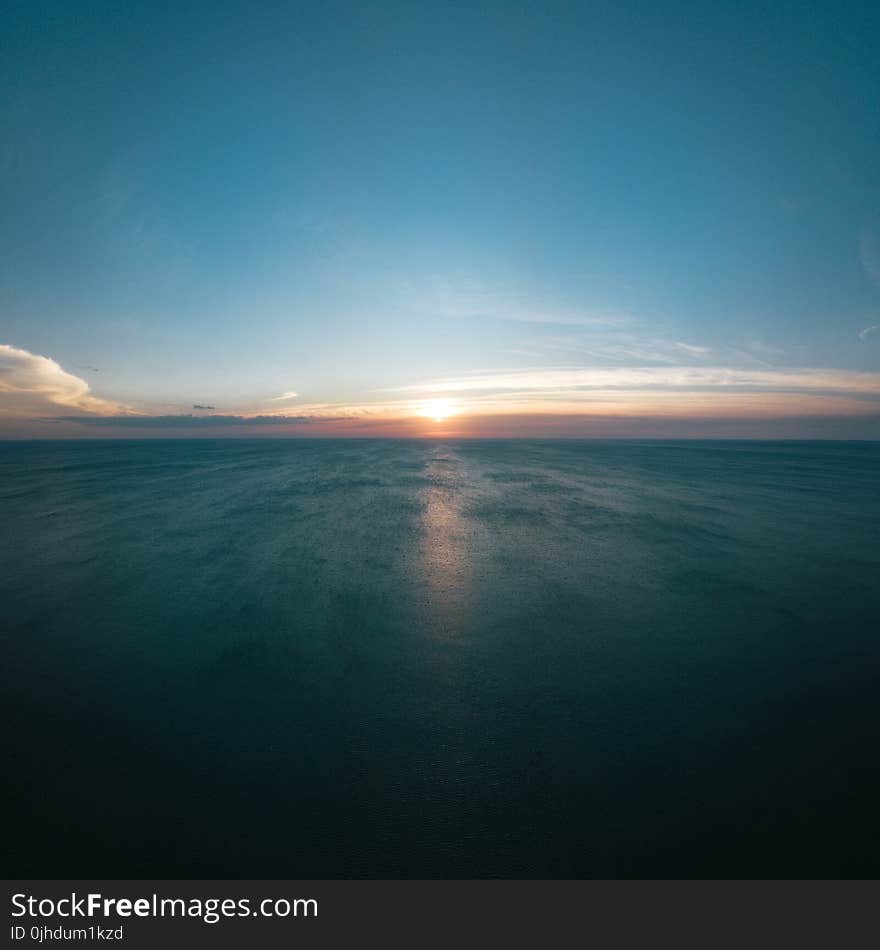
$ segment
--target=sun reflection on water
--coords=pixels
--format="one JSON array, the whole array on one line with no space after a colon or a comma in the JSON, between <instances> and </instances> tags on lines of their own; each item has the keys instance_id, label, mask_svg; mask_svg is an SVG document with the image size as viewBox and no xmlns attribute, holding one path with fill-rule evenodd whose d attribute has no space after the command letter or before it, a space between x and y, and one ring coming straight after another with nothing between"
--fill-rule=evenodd
<instances>
[{"instance_id":1,"label":"sun reflection on water","mask_svg":"<svg viewBox=\"0 0 880 950\"><path fill-rule=\"evenodd\" d=\"M429 481L423 496L421 559L421 572L428 608L434 620L448 633L453 633L462 623L472 592L473 525L463 512L467 497L467 484L462 472L463 461L445 446L437 446L426 462L425 473Z\"/></svg>"}]
</instances>

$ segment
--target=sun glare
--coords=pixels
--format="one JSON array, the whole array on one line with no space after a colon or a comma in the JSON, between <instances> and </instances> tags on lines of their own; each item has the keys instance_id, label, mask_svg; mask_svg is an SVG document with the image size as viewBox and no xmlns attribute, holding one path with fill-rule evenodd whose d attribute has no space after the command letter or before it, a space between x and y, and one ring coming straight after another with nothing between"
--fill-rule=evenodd
<instances>
[{"instance_id":1,"label":"sun glare","mask_svg":"<svg viewBox=\"0 0 880 950\"><path fill-rule=\"evenodd\" d=\"M436 422L442 422L451 416L455 414L455 406L452 400L446 399L431 399L422 404L418 414L424 417L429 418Z\"/></svg>"}]
</instances>

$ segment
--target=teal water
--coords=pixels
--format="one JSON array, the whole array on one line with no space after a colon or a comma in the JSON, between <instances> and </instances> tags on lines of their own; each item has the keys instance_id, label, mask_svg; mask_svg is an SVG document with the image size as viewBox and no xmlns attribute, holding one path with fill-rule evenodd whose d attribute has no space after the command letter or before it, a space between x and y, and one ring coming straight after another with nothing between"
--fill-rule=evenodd
<instances>
[{"instance_id":1,"label":"teal water","mask_svg":"<svg viewBox=\"0 0 880 950\"><path fill-rule=\"evenodd\" d=\"M876 876L880 871L878 736L880 732L880 443L233 441L0 443L2 657L7 877L487 877Z\"/></svg>"}]
</instances>

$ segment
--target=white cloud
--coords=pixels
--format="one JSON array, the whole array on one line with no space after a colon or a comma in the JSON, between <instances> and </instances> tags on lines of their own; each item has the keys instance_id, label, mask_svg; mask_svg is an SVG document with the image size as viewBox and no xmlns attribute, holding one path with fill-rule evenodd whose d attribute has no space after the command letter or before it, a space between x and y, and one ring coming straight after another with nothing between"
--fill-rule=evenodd
<instances>
[{"instance_id":1,"label":"white cloud","mask_svg":"<svg viewBox=\"0 0 880 950\"><path fill-rule=\"evenodd\" d=\"M128 411L124 406L92 395L87 381L65 371L55 360L10 345L0 344L0 415L16 417L37 416L62 408L88 414L104 415Z\"/></svg>"},{"instance_id":2,"label":"white cloud","mask_svg":"<svg viewBox=\"0 0 880 950\"><path fill-rule=\"evenodd\" d=\"M859 338L863 341L867 341L868 338L876 334L880 331L880 324L877 325L869 326L862 329L858 334Z\"/></svg>"},{"instance_id":3,"label":"white cloud","mask_svg":"<svg viewBox=\"0 0 880 950\"><path fill-rule=\"evenodd\" d=\"M880 374L830 369L737 369L724 367L680 366L639 366L582 368L559 367L531 370L518 370L444 378L398 388L392 391L409 393L546 392L585 390L671 390L692 391L715 390L748 390L762 392L794 392L841 393L880 396Z\"/></svg>"},{"instance_id":4,"label":"white cloud","mask_svg":"<svg viewBox=\"0 0 880 950\"><path fill-rule=\"evenodd\" d=\"M275 397L273 397L268 401L281 401L293 399L298 398L299 394L293 391L289 391Z\"/></svg>"},{"instance_id":5,"label":"white cloud","mask_svg":"<svg viewBox=\"0 0 880 950\"><path fill-rule=\"evenodd\" d=\"M704 364L713 353L710 348L687 343L640 337L633 334L609 331L604 333L575 336L567 335L552 335L533 341L523 355L536 358L557 356L563 358L576 354L579 360L595 365L630 365L638 363L679 365L686 361Z\"/></svg>"},{"instance_id":6,"label":"white cloud","mask_svg":"<svg viewBox=\"0 0 880 950\"><path fill-rule=\"evenodd\" d=\"M477 278L445 278L436 276L427 280L404 283L394 291L402 309L440 319L493 320L599 329L610 329L628 326L633 320L626 314L591 310L587 312L569 307L545 304L509 289L501 289Z\"/></svg>"},{"instance_id":7,"label":"white cloud","mask_svg":"<svg viewBox=\"0 0 880 950\"><path fill-rule=\"evenodd\" d=\"M678 341L673 343L673 347L682 351L689 355L696 357L701 357L709 355L711 353L711 349L707 347L690 344Z\"/></svg>"}]
</instances>

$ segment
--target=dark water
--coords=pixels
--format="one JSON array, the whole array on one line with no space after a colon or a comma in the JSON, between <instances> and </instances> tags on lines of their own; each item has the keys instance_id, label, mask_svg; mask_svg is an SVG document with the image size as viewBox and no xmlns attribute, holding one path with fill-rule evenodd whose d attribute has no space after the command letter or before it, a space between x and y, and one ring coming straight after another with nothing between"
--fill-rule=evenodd
<instances>
[{"instance_id":1,"label":"dark water","mask_svg":"<svg viewBox=\"0 0 880 950\"><path fill-rule=\"evenodd\" d=\"M9 876L201 877L496 876L874 876L880 873L880 688L880 444L737 443L192 441L188 442L0 444L3 658L5 841Z\"/></svg>"}]
</instances>

